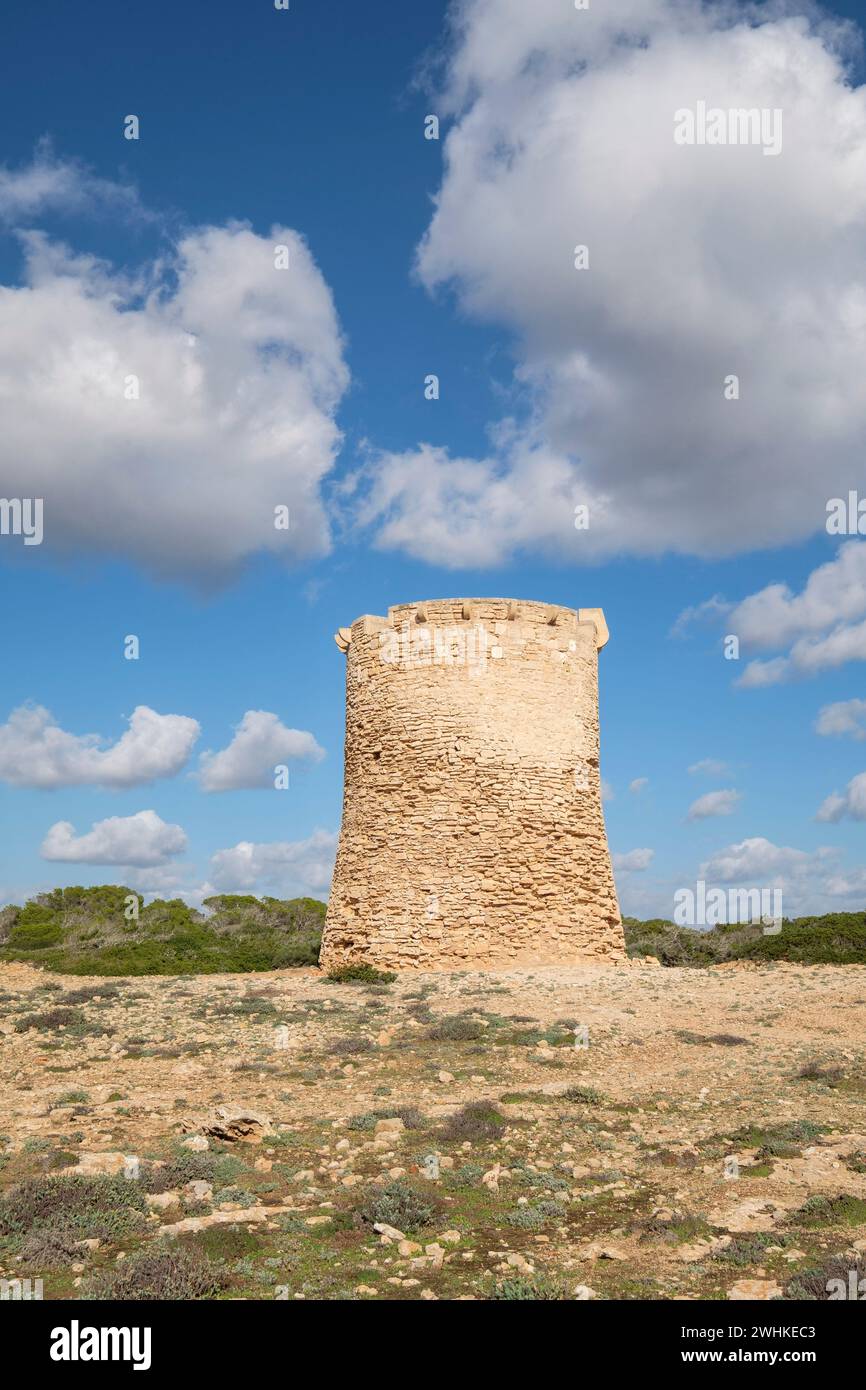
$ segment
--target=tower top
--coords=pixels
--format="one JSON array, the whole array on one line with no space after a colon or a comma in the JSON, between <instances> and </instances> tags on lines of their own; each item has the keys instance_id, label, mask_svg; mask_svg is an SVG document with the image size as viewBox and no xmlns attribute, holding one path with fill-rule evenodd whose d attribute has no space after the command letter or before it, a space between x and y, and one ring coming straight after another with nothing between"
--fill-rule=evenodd
<instances>
[{"instance_id":1,"label":"tower top","mask_svg":"<svg viewBox=\"0 0 866 1390\"><path fill-rule=\"evenodd\" d=\"M344 653L351 643L353 629L359 624L374 628L400 628L405 624L458 625L462 623L509 622L553 627L574 628L583 623L592 623L595 628L597 649L601 649L609 639L609 631L601 608L573 608L530 600L477 598L422 600L389 606L387 618L365 614L349 627L341 627L333 638Z\"/></svg>"}]
</instances>

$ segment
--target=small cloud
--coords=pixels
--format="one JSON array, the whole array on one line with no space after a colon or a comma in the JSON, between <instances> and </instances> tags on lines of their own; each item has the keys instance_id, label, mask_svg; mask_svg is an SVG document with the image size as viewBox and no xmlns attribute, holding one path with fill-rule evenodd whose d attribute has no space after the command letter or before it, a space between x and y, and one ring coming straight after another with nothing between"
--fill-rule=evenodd
<instances>
[{"instance_id":1,"label":"small cloud","mask_svg":"<svg viewBox=\"0 0 866 1390\"><path fill-rule=\"evenodd\" d=\"M284 893L294 892L299 888L319 892L327 890L332 874L337 842L336 833L317 830L307 840L264 843L243 842L213 854L211 861L211 880L217 892L244 891L260 892L266 888Z\"/></svg>"},{"instance_id":2,"label":"small cloud","mask_svg":"<svg viewBox=\"0 0 866 1390\"><path fill-rule=\"evenodd\" d=\"M711 858L700 865L699 877L709 881L758 884L784 881L784 876L825 871L832 862L833 852L823 848L811 853L784 846L778 846L763 837L753 837L716 852Z\"/></svg>"},{"instance_id":3,"label":"small cloud","mask_svg":"<svg viewBox=\"0 0 866 1390\"><path fill-rule=\"evenodd\" d=\"M38 143L31 161L16 168L0 165L0 219L13 224L24 224L48 212L104 214L110 212L143 220L154 220L142 206L134 186L99 177L81 160L56 156L50 139L45 138Z\"/></svg>"},{"instance_id":4,"label":"small cloud","mask_svg":"<svg viewBox=\"0 0 866 1390\"><path fill-rule=\"evenodd\" d=\"M708 758L699 761L690 765L687 770L690 775L703 775L720 776L727 772L728 768L724 761Z\"/></svg>"},{"instance_id":5,"label":"small cloud","mask_svg":"<svg viewBox=\"0 0 866 1390\"><path fill-rule=\"evenodd\" d=\"M699 604L688 607L681 612L676 619L670 631L670 636L680 638L685 636L689 628L695 625L705 625L714 623L731 611L734 605L717 594Z\"/></svg>"},{"instance_id":6,"label":"small cloud","mask_svg":"<svg viewBox=\"0 0 866 1390\"><path fill-rule=\"evenodd\" d=\"M198 777L202 789L207 792L220 792L239 789L273 788L274 782L274 769L276 765L302 760L319 761L326 755L311 733L285 727L275 713L251 710L245 713L230 744L218 753L208 752L201 755Z\"/></svg>"},{"instance_id":7,"label":"small cloud","mask_svg":"<svg viewBox=\"0 0 866 1390\"><path fill-rule=\"evenodd\" d=\"M741 798L741 793L734 789L723 789L707 793L693 802L688 811L688 820L695 820L732 814Z\"/></svg>"},{"instance_id":8,"label":"small cloud","mask_svg":"<svg viewBox=\"0 0 866 1390\"><path fill-rule=\"evenodd\" d=\"M866 719L866 700L855 699L833 703L822 707L819 712L815 727L818 734L824 736L849 736L859 741L866 739L866 729L863 724Z\"/></svg>"},{"instance_id":9,"label":"small cloud","mask_svg":"<svg viewBox=\"0 0 866 1390\"><path fill-rule=\"evenodd\" d=\"M165 823L153 810L145 810L128 817L113 817L95 823L90 831L78 837L71 822L57 822L48 830L40 850L42 859L59 862L150 867L161 865L187 848L187 836L180 826Z\"/></svg>"},{"instance_id":10,"label":"small cloud","mask_svg":"<svg viewBox=\"0 0 866 1390\"><path fill-rule=\"evenodd\" d=\"M602 801L605 802L613 801L615 798L615 794L612 786L609 782L602 778L601 781L601 793Z\"/></svg>"},{"instance_id":11,"label":"small cloud","mask_svg":"<svg viewBox=\"0 0 866 1390\"><path fill-rule=\"evenodd\" d=\"M637 872L646 870L654 857L654 850L647 848L637 848L629 852L611 855L614 869L626 872Z\"/></svg>"},{"instance_id":12,"label":"small cloud","mask_svg":"<svg viewBox=\"0 0 866 1390\"><path fill-rule=\"evenodd\" d=\"M632 780L629 785L629 791L636 794L641 792L649 783L649 777L639 777Z\"/></svg>"},{"instance_id":13,"label":"small cloud","mask_svg":"<svg viewBox=\"0 0 866 1390\"><path fill-rule=\"evenodd\" d=\"M817 820L823 822L837 822L845 817L858 821L866 820L866 771L855 776L848 784L844 794L833 793L824 800L816 815Z\"/></svg>"},{"instance_id":14,"label":"small cloud","mask_svg":"<svg viewBox=\"0 0 866 1390\"><path fill-rule=\"evenodd\" d=\"M325 586L325 580L313 577L307 580L302 587L302 591L304 598L308 605L312 606L316 604Z\"/></svg>"},{"instance_id":15,"label":"small cloud","mask_svg":"<svg viewBox=\"0 0 866 1390\"><path fill-rule=\"evenodd\" d=\"M763 688L780 683L786 679L790 669L790 661L783 656L766 661L760 660L754 660L748 663L743 673L734 683L735 687L742 689L752 689Z\"/></svg>"}]
</instances>

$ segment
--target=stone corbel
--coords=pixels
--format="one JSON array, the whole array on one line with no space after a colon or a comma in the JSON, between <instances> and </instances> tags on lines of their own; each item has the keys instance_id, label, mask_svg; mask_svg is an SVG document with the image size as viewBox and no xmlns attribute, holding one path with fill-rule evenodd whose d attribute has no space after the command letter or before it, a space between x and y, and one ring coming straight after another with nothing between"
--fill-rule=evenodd
<instances>
[{"instance_id":1,"label":"stone corbel","mask_svg":"<svg viewBox=\"0 0 866 1390\"><path fill-rule=\"evenodd\" d=\"M596 631L596 646L598 651L609 641L609 630L601 608L578 609L578 622L593 621Z\"/></svg>"}]
</instances>

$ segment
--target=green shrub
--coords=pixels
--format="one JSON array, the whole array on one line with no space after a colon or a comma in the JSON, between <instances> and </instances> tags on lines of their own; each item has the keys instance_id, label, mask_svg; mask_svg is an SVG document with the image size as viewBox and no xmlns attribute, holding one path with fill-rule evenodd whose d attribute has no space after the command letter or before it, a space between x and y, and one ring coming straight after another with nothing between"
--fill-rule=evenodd
<instances>
[{"instance_id":1,"label":"green shrub","mask_svg":"<svg viewBox=\"0 0 866 1390\"><path fill-rule=\"evenodd\" d=\"M667 966L706 966L734 959L749 959L768 962L782 960L808 964L866 964L866 912L825 914L783 921L781 932L766 934L761 923L720 925L706 930L681 927L666 919L642 920L623 918L627 952L632 957L654 956Z\"/></svg>"},{"instance_id":2,"label":"green shrub","mask_svg":"<svg viewBox=\"0 0 866 1390\"><path fill-rule=\"evenodd\" d=\"M473 1186L479 1183L484 1171L484 1166L474 1163L466 1163L451 1172L445 1172L445 1181L448 1186L461 1187Z\"/></svg>"},{"instance_id":3,"label":"green shrub","mask_svg":"<svg viewBox=\"0 0 866 1390\"><path fill-rule=\"evenodd\" d=\"M848 1194L829 1196L815 1194L806 1199L802 1207L789 1215L787 1219L789 1224L807 1227L840 1226L858 1226L866 1223L866 1199Z\"/></svg>"},{"instance_id":4,"label":"green shrub","mask_svg":"<svg viewBox=\"0 0 866 1390\"><path fill-rule=\"evenodd\" d=\"M30 960L62 973L105 976L233 972L244 973L317 963L325 905L312 899L277 900L226 896L207 900L208 916L196 911L180 900L157 900L145 907L139 896L139 920L127 920L124 911L131 889L111 884L92 889L68 888L40 895L21 908L6 908L0 918L0 959Z\"/></svg>"},{"instance_id":5,"label":"green shrub","mask_svg":"<svg viewBox=\"0 0 866 1390\"><path fill-rule=\"evenodd\" d=\"M475 1040L481 1037L486 1030L481 1022L463 1015L457 1015L440 1019L427 1033L427 1038L434 1041L462 1041Z\"/></svg>"},{"instance_id":6,"label":"green shrub","mask_svg":"<svg viewBox=\"0 0 866 1390\"><path fill-rule=\"evenodd\" d=\"M793 1275L784 1289L785 1300L810 1301L829 1301L832 1293L839 1289L827 1288L831 1281L841 1281L846 1298L850 1297L850 1277L852 1270L858 1282L866 1277L866 1256L861 1254L856 1256L844 1255L830 1257L819 1265L808 1268ZM858 1289L858 1302L862 1296Z\"/></svg>"},{"instance_id":7,"label":"green shrub","mask_svg":"<svg viewBox=\"0 0 866 1390\"><path fill-rule=\"evenodd\" d=\"M568 1299L569 1295L563 1283L554 1277L543 1273L530 1277L519 1275L495 1282L489 1296L490 1300L509 1301L562 1301Z\"/></svg>"},{"instance_id":8,"label":"green shrub","mask_svg":"<svg viewBox=\"0 0 866 1390\"><path fill-rule=\"evenodd\" d=\"M401 1179L395 1179L367 1198L357 1210L360 1219L367 1224L383 1223L405 1232L429 1226L435 1221L438 1210L433 1200L428 1196Z\"/></svg>"},{"instance_id":9,"label":"green shrub","mask_svg":"<svg viewBox=\"0 0 866 1390\"><path fill-rule=\"evenodd\" d=\"M137 1182L120 1177L89 1177L78 1175L58 1175L27 1179L0 1198L0 1235L23 1236L40 1231L74 1239L93 1238L112 1241L141 1230L148 1210L144 1194Z\"/></svg>"},{"instance_id":10,"label":"green shrub","mask_svg":"<svg viewBox=\"0 0 866 1390\"><path fill-rule=\"evenodd\" d=\"M51 922L23 924L19 922L11 929L7 941L8 947L15 951L42 951L60 944L63 939L63 931L61 925Z\"/></svg>"},{"instance_id":11,"label":"green shrub","mask_svg":"<svg viewBox=\"0 0 866 1390\"><path fill-rule=\"evenodd\" d=\"M229 1183L246 1170L242 1160L231 1154L208 1152L201 1153L185 1150L163 1165L147 1164L142 1167L139 1184L146 1193L158 1194L184 1187L190 1181L201 1180L213 1183Z\"/></svg>"},{"instance_id":12,"label":"green shrub","mask_svg":"<svg viewBox=\"0 0 866 1390\"><path fill-rule=\"evenodd\" d=\"M807 1120L799 1120L770 1125L746 1125L730 1136L733 1143L738 1148L758 1148L760 1156L777 1157L788 1157L800 1152L804 1145L812 1144L827 1127Z\"/></svg>"},{"instance_id":13,"label":"green shrub","mask_svg":"<svg viewBox=\"0 0 866 1390\"><path fill-rule=\"evenodd\" d=\"M819 1082L832 1088L836 1088L844 1078L845 1074L843 1066L822 1063L815 1058L801 1067L796 1075L796 1079L810 1080Z\"/></svg>"},{"instance_id":14,"label":"green shrub","mask_svg":"<svg viewBox=\"0 0 866 1390\"><path fill-rule=\"evenodd\" d=\"M82 1251L77 1242L81 1238L76 1231L61 1228L55 1229L50 1223L37 1228L26 1236L21 1244L20 1254L24 1265L37 1271L53 1268L64 1268L81 1259Z\"/></svg>"},{"instance_id":15,"label":"green shrub","mask_svg":"<svg viewBox=\"0 0 866 1390\"><path fill-rule=\"evenodd\" d=\"M604 1098L596 1089L586 1086L575 1085L568 1088L564 1093L563 1098L573 1103L591 1106L603 1105Z\"/></svg>"},{"instance_id":16,"label":"green shrub","mask_svg":"<svg viewBox=\"0 0 866 1390\"><path fill-rule=\"evenodd\" d=\"M327 977L330 981L337 983L368 984L391 984L397 979L396 973L381 971L368 964L348 964L329 973Z\"/></svg>"},{"instance_id":17,"label":"green shrub","mask_svg":"<svg viewBox=\"0 0 866 1390\"><path fill-rule=\"evenodd\" d=\"M363 1037L346 1037L335 1040L328 1049L329 1055L340 1056L352 1056L362 1054L373 1050L373 1044L370 1039Z\"/></svg>"},{"instance_id":18,"label":"green shrub","mask_svg":"<svg viewBox=\"0 0 866 1390\"><path fill-rule=\"evenodd\" d=\"M413 1105L388 1107L352 1116L348 1123L348 1129L355 1131L368 1132L374 1130L377 1122L382 1119L400 1118L407 1130L422 1130L426 1128L428 1123L425 1116Z\"/></svg>"},{"instance_id":19,"label":"green shrub","mask_svg":"<svg viewBox=\"0 0 866 1390\"><path fill-rule=\"evenodd\" d=\"M449 1142L484 1142L500 1138L510 1122L491 1102L479 1101L465 1105L446 1120L442 1136Z\"/></svg>"},{"instance_id":20,"label":"green shrub","mask_svg":"<svg viewBox=\"0 0 866 1390\"><path fill-rule=\"evenodd\" d=\"M544 1204L540 1203L534 1206L527 1205L513 1209L505 1214L505 1223L514 1228L535 1231L542 1229L553 1216L563 1216L562 1208L555 1203L546 1204L556 1210L547 1210Z\"/></svg>"},{"instance_id":21,"label":"green shrub","mask_svg":"<svg viewBox=\"0 0 866 1390\"><path fill-rule=\"evenodd\" d=\"M230 1185L215 1191L213 1195L213 1203L216 1207L223 1203L237 1204L245 1209L256 1204L256 1197L247 1190L235 1185Z\"/></svg>"},{"instance_id":22,"label":"green shrub","mask_svg":"<svg viewBox=\"0 0 866 1390\"><path fill-rule=\"evenodd\" d=\"M163 1251L145 1251L132 1255L117 1267L98 1274L82 1295L86 1299L132 1301L188 1301L214 1298L224 1289L228 1281L223 1270L204 1256L175 1248Z\"/></svg>"}]
</instances>

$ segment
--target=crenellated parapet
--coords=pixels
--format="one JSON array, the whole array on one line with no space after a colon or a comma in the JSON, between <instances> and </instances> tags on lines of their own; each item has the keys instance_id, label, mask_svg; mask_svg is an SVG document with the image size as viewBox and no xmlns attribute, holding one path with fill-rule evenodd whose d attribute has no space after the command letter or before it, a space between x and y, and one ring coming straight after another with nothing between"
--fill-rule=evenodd
<instances>
[{"instance_id":1,"label":"crenellated parapet","mask_svg":"<svg viewBox=\"0 0 866 1390\"><path fill-rule=\"evenodd\" d=\"M356 627L366 634L387 629L401 630L407 626L458 626L464 624L496 625L504 622L557 629L560 634L586 623L592 624L595 630L596 649L601 649L610 638L603 612L600 608L574 609L546 603L495 599L453 599L417 602L390 606L387 618L369 615L362 616L350 627L341 627L333 637L342 652L347 651ZM496 632L500 635L508 630L496 627Z\"/></svg>"}]
</instances>

